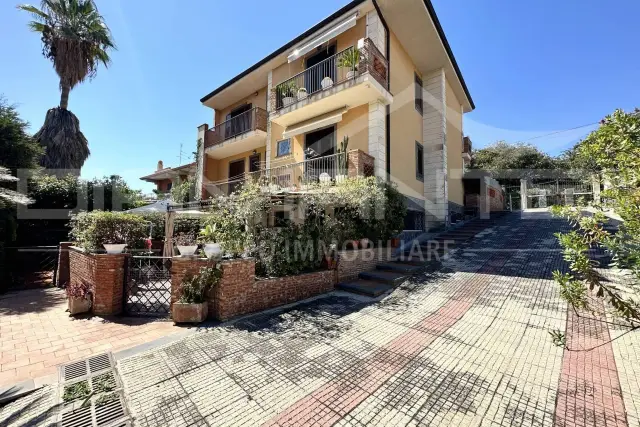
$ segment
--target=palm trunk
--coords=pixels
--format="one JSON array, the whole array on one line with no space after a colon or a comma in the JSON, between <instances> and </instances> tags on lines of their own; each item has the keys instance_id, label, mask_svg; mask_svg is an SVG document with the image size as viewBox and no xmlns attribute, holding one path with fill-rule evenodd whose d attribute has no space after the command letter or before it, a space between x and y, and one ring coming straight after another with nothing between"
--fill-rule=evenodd
<instances>
[{"instance_id":1,"label":"palm trunk","mask_svg":"<svg viewBox=\"0 0 640 427\"><path fill-rule=\"evenodd\" d=\"M61 91L60 108L66 110L68 109L68 105L69 95L71 89L69 85L63 84L62 81L60 85L61 87Z\"/></svg>"}]
</instances>

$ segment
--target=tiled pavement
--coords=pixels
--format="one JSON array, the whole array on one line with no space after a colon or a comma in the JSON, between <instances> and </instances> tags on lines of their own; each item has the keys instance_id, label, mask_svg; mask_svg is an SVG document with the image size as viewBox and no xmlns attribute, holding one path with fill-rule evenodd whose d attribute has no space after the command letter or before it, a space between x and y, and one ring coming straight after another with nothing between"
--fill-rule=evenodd
<instances>
[{"instance_id":1,"label":"tiled pavement","mask_svg":"<svg viewBox=\"0 0 640 427\"><path fill-rule=\"evenodd\" d=\"M551 271L564 268L553 233L567 226L555 220L522 220L511 216L443 263L443 268L414 277L381 300L372 301L336 294L299 305L286 311L255 316L185 338L165 347L118 362L135 426L193 425L227 426L300 426L305 425L378 426L638 426L640 356L638 335L606 322L603 312L577 314L568 310L551 278ZM569 351L553 346L548 331L552 329L566 330ZM0 420L26 407L23 399L0 411ZM621 337L611 342L608 335Z\"/></svg>"},{"instance_id":2,"label":"tiled pavement","mask_svg":"<svg viewBox=\"0 0 640 427\"><path fill-rule=\"evenodd\" d=\"M56 288L40 288L8 293L0 295L0 387L15 384L26 379L41 377L56 373L56 365L107 351L116 351L145 343L179 330L170 321L151 321L147 319L117 318L106 320L98 317L73 319L66 311L66 298L63 290Z\"/></svg>"}]
</instances>

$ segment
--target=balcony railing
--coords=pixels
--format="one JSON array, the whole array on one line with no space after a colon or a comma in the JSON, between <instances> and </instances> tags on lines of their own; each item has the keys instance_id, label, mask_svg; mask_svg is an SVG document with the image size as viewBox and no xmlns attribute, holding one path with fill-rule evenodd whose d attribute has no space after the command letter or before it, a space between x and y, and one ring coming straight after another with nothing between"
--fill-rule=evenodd
<instances>
[{"instance_id":1,"label":"balcony railing","mask_svg":"<svg viewBox=\"0 0 640 427\"><path fill-rule=\"evenodd\" d=\"M317 184L330 186L349 178L360 176L368 177L374 175L374 158L359 150L354 150L347 153L340 153L307 160L301 162L279 166L245 174L229 179L208 184L207 188L212 195L228 195L239 189L246 180L251 180L259 183L263 191L272 193L305 191L313 187Z\"/></svg>"},{"instance_id":2,"label":"balcony railing","mask_svg":"<svg viewBox=\"0 0 640 427\"><path fill-rule=\"evenodd\" d=\"M205 148L213 146L251 131L260 130L266 132L267 128L268 114L264 109L256 107L249 110L221 123L210 130L206 135Z\"/></svg>"},{"instance_id":3,"label":"balcony railing","mask_svg":"<svg viewBox=\"0 0 640 427\"><path fill-rule=\"evenodd\" d=\"M278 84L273 90L271 96L271 102L274 110L279 110L316 93L330 88L337 84L354 79L363 74L368 73L378 81L385 89L389 89L388 74L388 62L370 39L366 38L361 48L350 47L310 67L298 74Z\"/></svg>"}]
</instances>

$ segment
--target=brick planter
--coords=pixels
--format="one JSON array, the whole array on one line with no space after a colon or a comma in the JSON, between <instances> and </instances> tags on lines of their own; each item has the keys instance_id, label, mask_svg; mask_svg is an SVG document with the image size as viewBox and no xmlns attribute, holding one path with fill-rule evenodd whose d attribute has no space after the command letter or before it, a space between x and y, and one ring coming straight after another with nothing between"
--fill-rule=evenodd
<instances>
[{"instance_id":1,"label":"brick planter","mask_svg":"<svg viewBox=\"0 0 640 427\"><path fill-rule=\"evenodd\" d=\"M198 274L201 268L206 267L210 264L209 260L203 258L187 257L176 256L172 258L171 271L171 298L170 309L173 317L173 308L179 299L182 282L185 276Z\"/></svg>"},{"instance_id":2,"label":"brick planter","mask_svg":"<svg viewBox=\"0 0 640 427\"><path fill-rule=\"evenodd\" d=\"M122 310L124 264L128 256L127 254L94 254L85 251L81 248L70 246L68 254L69 258L69 284L84 283L92 284L94 292L92 303L92 312L97 315L107 316L120 314Z\"/></svg>"},{"instance_id":3,"label":"brick planter","mask_svg":"<svg viewBox=\"0 0 640 427\"><path fill-rule=\"evenodd\" d=\"M175 302L172 306L172 317L175 323L200 323L207 319L208 311L208 303L206 302L198 304L194 303L185 303Z\"/></svg>"}]
</instances>

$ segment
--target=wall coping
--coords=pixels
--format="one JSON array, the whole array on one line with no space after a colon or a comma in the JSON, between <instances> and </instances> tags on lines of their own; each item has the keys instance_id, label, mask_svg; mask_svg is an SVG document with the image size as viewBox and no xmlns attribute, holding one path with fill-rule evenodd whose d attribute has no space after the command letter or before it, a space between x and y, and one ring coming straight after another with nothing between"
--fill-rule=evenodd
<instances>
[{"instance_id":1,"label":"wall coping","mask_svg":"<svg viewBox=\"0 0 640 427\"><path fill-rule=\"evenodd\" d=\"M326 269L324 270L319 270L312 272L304 273L296 275L290 275L277 277L261 278L256 278L255 282L261 282L276 281L282 279L296 278L300 278L306 276L310 276L322 274L335 271L335 270Z\"/></svg>"},{"instance_id":2,"label":"wall coping","mask_svg":"<svg viewBox=\"0 0 640 427\"><path fill-rule=\"evenodd\" d=\"M89 256L98 257L108 257L125 256L129 255L128 253L112 254L100 253L96 253L88 251L85 249L81 247L72 245L73 246L69 246L69 249Z\"/></svg>"}]
</instances>

